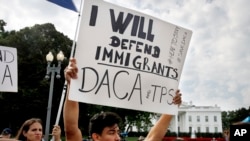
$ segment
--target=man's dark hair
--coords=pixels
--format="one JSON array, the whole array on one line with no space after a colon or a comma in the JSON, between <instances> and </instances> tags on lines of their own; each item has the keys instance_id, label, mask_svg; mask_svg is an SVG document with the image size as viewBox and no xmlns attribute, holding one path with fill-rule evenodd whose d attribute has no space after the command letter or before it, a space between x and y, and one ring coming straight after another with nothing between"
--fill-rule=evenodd
<instances>
[{"instance_id":1,"label":"man's dark hair","mask_svg":"<svg viewBox=\"0 0 250 141\"><path fill-rule=\"evenodd\" d=\"M102 132L105 127L110 127L116 124L120 125L121 120L120 116L115 113L111 112L101 112L103 113L96 114L90 119L89 126L89 132L90 136L94 133L96 133L100 135L101 135Z\"/></svg>"}]
</instances>

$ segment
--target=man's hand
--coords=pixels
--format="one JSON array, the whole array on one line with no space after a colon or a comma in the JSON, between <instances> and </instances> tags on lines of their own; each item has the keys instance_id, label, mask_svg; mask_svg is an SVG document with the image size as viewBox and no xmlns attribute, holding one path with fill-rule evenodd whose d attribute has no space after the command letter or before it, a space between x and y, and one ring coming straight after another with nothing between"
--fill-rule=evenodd
<instances>
[{"instance_id":1,"label":"man's hand","mask_svg":"<svg viewBox=\"0 0 250 141\"><path fill-rule=\"evenodd\" d=\"M176 92L176 94L173 99L173 103L179 106L181 105L182 101L181 97L182 93L181 95L179 88Z\"/></svg>"},{"instance_id":2,"label":"man's hand","mask_svg":"<svg viewBox=\"0 0 250 141\"><path fill-rule=\"evenodd\" d=\"M70 59L69 65L66 67L64 71L65 79L69 85L69 82L70 84L71 79L76 79L77 77L78 69L76 65L76 60L77 59L74 58Z\"/></svg>"}]
</instances>

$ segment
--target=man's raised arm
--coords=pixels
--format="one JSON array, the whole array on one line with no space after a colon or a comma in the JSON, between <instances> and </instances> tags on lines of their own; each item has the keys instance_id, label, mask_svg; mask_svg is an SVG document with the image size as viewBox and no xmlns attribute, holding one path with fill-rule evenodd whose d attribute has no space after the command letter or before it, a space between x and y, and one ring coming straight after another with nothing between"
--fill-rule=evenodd
<instances>
[{"instance_id":1,"label":"man's raised arm","mask_svg":"<svg viewBox=\"0 0 250 141\"><path fill-rule=\"evenodd\" d=\"M74 59L70 59L70 61L68 67L66 67L64 71L65 79L67 82L67 92L64 105L63 113L64 123L64 127L66 139L66 141L82 141L82 134L79 128L78 129L79 107L79 103L74 101L69 100L68 98L70 86L71 79L76 79L77 77L78 68L76 66L76 60Z\"/></svg>"},{"instance_id":2,"label":"man's raised arm","mask_svg":"<svg viewBox=\"0 0 250 141\"><path fill-rule=\"evenodd\" d=\"M159 119L156 123L150 130L145 140L143 141L162 141L162 140L166 133L168 127L169 127L172 117L172 115L164 114L162 114ZM181 103L181 94L179 90L177 90L176 93L175 97L173 99L173 103L177 105L180 105Z\"/></svg>"}]
</instances>

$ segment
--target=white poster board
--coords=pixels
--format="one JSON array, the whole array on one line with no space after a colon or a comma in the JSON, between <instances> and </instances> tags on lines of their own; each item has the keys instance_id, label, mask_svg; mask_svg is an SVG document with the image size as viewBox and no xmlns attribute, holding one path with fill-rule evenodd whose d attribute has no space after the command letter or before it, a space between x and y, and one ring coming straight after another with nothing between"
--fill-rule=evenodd
<instances>
[{"instance_id":1,"label":"white poster board","mask_svg":"<svg viewBox=\"0 0 250 141\"><path fill-rule=\"evenodd\" d=\"M169 23L148 15L99 0L85 0L81 20L80 27L75 54L79 71L78 75L78 79L72 81L70 90L69 99L76 101L87 103L116 107L145 111L160 113L177 114L177 106L172 105L172 99L178 87L182 70L192 33L191 31L176 25Z\"/></svg>"},{"instance_id":2,"label":"white poster board","mask_svg":"<svg viewBox=\"0 0 250 141\"><path fill-rule=\"evenodd\" d=\"M0 82L0 92L17 92L18 90L17 81L18 83L17 66L17 52L16 48L0 46Z\"/></svg>"}]
</instances>

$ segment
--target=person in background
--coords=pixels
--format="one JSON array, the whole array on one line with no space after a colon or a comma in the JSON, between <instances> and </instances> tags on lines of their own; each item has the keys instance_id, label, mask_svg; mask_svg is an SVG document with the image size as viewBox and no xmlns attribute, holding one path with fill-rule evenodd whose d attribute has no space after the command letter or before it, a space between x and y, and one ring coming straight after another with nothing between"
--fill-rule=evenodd
<instances>
[{"instance_id":1,"label":"person in background","mask_svg":"<svg viewBox=\"0 0 250 141\"><path fill-rule=\"evenodd\" d=\"M27 120L22 124L22 125L17 134L15 138L16 140L27 141L42 141L43 134L43 130L42 123L41 119L37 118L32 118ZM54 137L54 141L60 141L61 131L60 126L54 126L52 133L52 134Z\"/></svg>"},{"instance_id":2,"label":"person in background","mask_svg":"<svg viewBox=\"0 0 250 141\"><path fill-rule=\"evenodd\" d=\"M12 130L10 128L6 128L2 130L4 131L1 132L0 138L3 139L10 139L12 134Z\"/></svg>"},{"instance_id":3,"label":"person in background","mask_svg":"<svg viewBox=\"0 0 250 141\"><path fill-rule=\"evenodd\" d=\"M51 139L51 141L61 141L61 129L59 125L54 125L53 129L52 130L52 136L54 140Z\"/></svg>"},{"instance_id":4,"label":"person in background","mask_svg":"<svg viewBox=\"0 0 250 141\"><path fill-rule=\"evenodd\" d=\"M81 131L78 126L79 110L79 103L75 101L72 101L68 99L69 92L71 79L76 79L77 77L78 69L76 65L76 59L70 59L68 67L66 67L64 71L65 75L65 79L67 82L67 92L65 101L64 106L63 115L65 131L66 141L82 141L82 135ZM121 120L121 118L115 113L111 112L102 112L102 113L94 115L90 120L89 128L89 132L91 137L94 141L121 141L119 125ZM162 114L156 124L152 127L144 141L161 141L165 134L172 118L172 115L164 114ZM178 105L181 104L181 94L179 90L177 90L175 95L173 99L173 103Z\"/></svg>"},{"instance_id":5,"label":"person in background","mask_svg":"<svg viewBox=\"0 0 250 141\"><path fill-rule=\"evenodd\" d=\"M225 141L229 141L230 137L230 129L225 129L227 130L224 130L223 134Z\"/></svg>"},{"instance_id":6,"label":"person in background","mask_svg":"<svg viewBox=\"0 0 250 141\"><path fill-rule=\"evenodd\" d=\"M138 141L144 141L145 137L143 136L139 136Z\"/></svg>"}]
</instances>

